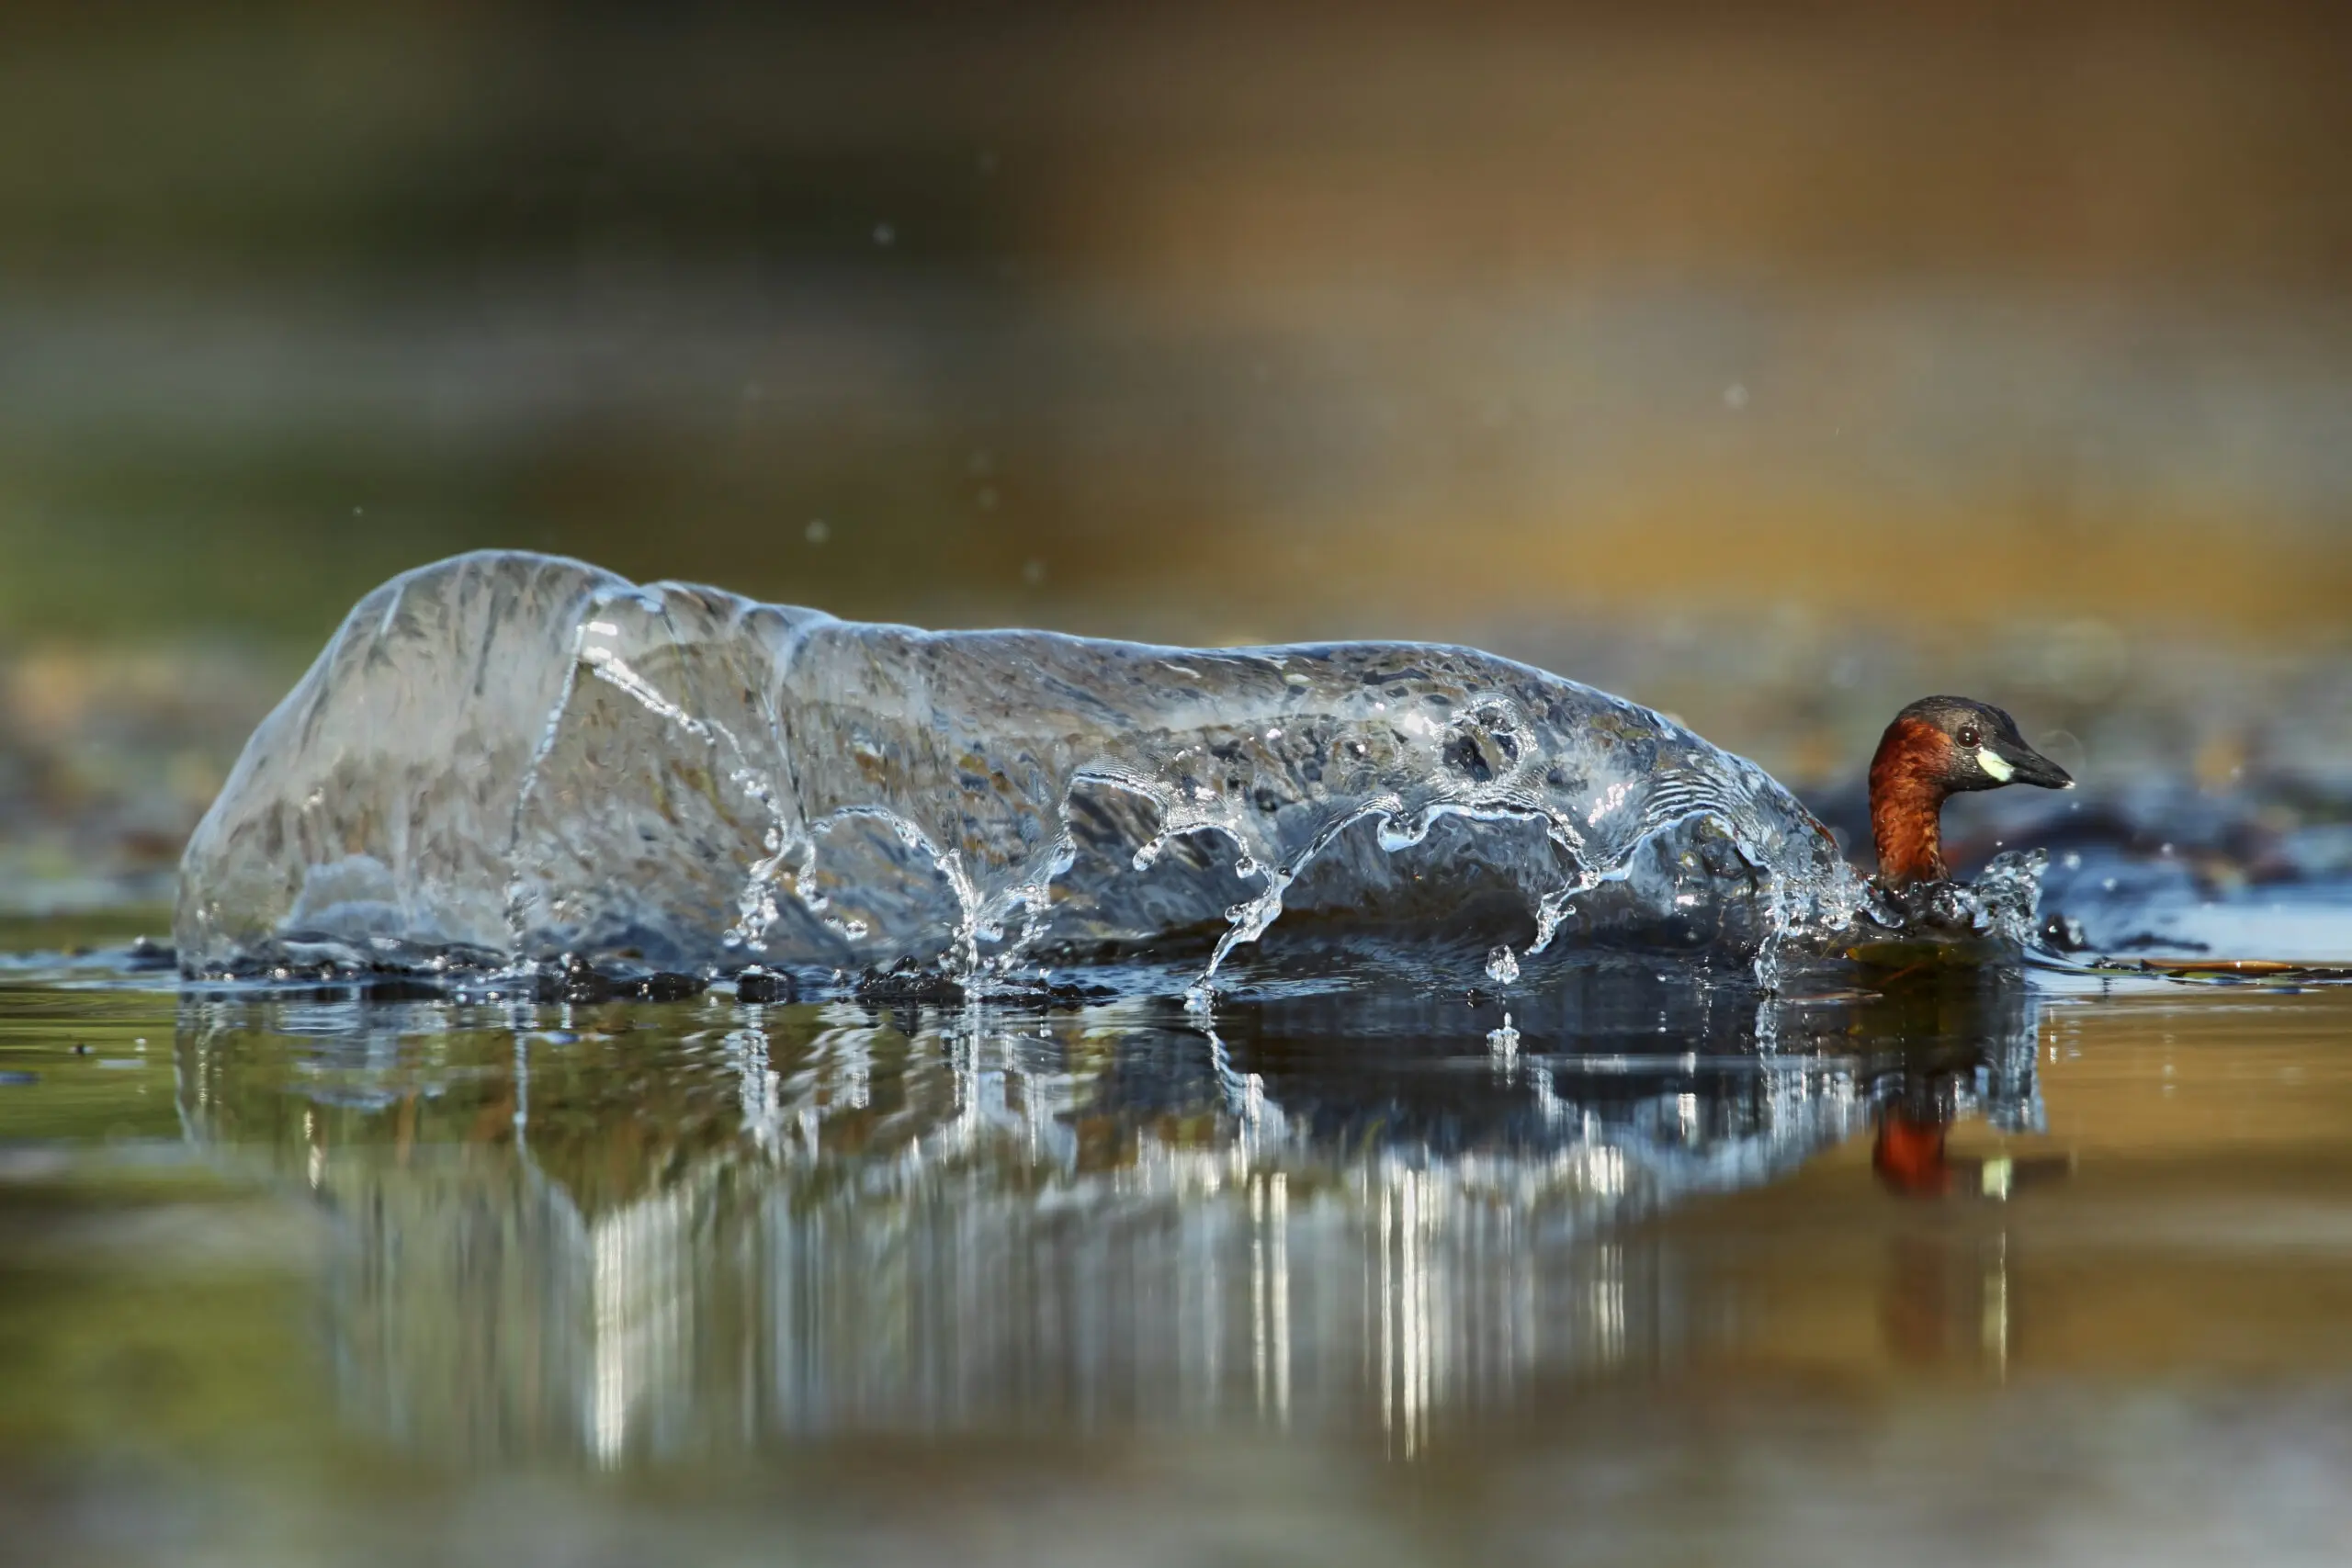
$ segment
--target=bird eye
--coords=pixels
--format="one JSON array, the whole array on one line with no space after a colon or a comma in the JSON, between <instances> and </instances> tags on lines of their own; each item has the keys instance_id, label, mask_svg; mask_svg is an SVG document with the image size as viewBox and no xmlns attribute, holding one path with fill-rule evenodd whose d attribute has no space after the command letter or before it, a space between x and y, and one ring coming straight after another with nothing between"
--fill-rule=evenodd
<instances>
[{"instance_id":1,"label":"bird eye","mask_svg":"<svg viewBox=\"0 0 2352 1568\"><path fill-rule=\"evenodd\" d=\"M1981 733L1976 726L1971 724L1962 726L1959 730L1956 738L1961 746L1972 749L1976 748L1981 743Z\"/></svg>"}]
</instances>

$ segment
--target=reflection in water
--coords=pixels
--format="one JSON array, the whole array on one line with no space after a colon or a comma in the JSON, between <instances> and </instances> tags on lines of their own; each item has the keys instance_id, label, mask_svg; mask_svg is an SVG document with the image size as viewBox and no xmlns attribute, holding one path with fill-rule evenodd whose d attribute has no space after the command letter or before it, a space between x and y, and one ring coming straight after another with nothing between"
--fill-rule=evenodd
<instances>
[{"instance_id":1,"label":"reflection in water","mask_svg":"<svg viewBox=\"0 0 2352 1568\"><path fill-rule=\"evenodd\" d=\"M579 1452L605 1464L850 1428L1106 1427L1246 1422L1371 1433L1393 1453L1415 1454L1448 1422L1522 1406L1538 1384L1681 1362L1738 1335L1737 1314L1647 1217L1684 1198L1761 1186L1872 1125L1927 1128L1940 1169L1940 1125L1963 1111L2017 1129L2037 1122L2035 998L2014 976L1945 975L1894 995L1763 1001L1677 974L1596 971L1502 1009L1432 995L1271 996L1222 1008L1213 1024L1139 1002L1060 1013L691 1004L545 1008L204 996L184 1002L178 1045L181 1108L192 1135L314 1189L345 1227L327 1303L338 1378L358 1421L439 1453ZM1897 1264L1887 1303L1889 1342L1932 1353L1965 1317L1996 1354L2008 1332L1996 1268L1966 1315L1954 1312L1946 1247Z\"/></svg>"}]
</instances>

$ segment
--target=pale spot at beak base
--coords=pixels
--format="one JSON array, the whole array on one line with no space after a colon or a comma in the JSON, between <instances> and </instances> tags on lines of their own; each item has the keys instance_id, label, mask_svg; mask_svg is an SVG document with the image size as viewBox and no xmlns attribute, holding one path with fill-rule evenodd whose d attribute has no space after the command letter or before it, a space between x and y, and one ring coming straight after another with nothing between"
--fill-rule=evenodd
<instances>
[{"instance_id":1,"label":"pale spot at beak base","mask_svg":"<svg viewBox=\"0 0 2352 1568\"><path fill-rule=\"evenodd\" d=\"M2015 773L2015 766L1987 748L1980 748L1976 753L1976 760L1981 768L1997 783L2007 784Z\"/></svg>"}]
</instances>

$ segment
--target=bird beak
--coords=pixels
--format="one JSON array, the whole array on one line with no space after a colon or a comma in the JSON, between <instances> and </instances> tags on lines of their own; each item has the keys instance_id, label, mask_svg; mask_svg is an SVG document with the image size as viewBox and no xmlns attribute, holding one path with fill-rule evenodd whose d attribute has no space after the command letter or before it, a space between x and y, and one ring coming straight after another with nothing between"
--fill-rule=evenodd
<instances>
[{"instance_id":1,"label":"bird beak","mask_svg":"<svg viewBox=\"0 0 2352 1568\"><path fill-rule=\"evenodd\" d=\"M1999 784L2024 784L2050 789L2065 789L2074 787L2074 778L2057 764L2020 743L1996 741L1979 750L1976 760L1982 769Z\"/></svg>"}]
</instances>

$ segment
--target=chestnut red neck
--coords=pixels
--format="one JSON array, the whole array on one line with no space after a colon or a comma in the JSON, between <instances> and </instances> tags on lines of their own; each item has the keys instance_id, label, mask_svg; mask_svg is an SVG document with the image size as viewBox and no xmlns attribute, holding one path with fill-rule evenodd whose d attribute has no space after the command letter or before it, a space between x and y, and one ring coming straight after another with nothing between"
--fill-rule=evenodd
<instances>
[{"instance_id":1,"label":"chestnut red neck","mask_svg":"<svg viewBox=\"0 0 2352 1568\"><path fill-rule=\"evenodd\" d=\"M1899 717L1886 730L1870 768L1869 784L1871 818L1881 878L1893 885L1944 879L1948 874L1940 845L1940 809L1951 790L1946 784L1951 741L1938 728L1917 718Z\"/></svg>"},{"instance_id":2,"label":"chestnut red neck","mask_svg":"<svg viewBox=\"0 0 2352 1568\"><path fill-rule=\"evenodd\" d=\"M1936 1196L1950 1190L1952 1176L1946 1159L1947 1127L1940 1122L1917 1120L1898 1110L1890 1110L1880 1122L1872 1151L1872 1167L1882 1181L1894 1190L1915 1196Z\"/></svg>"}]
</instances>

